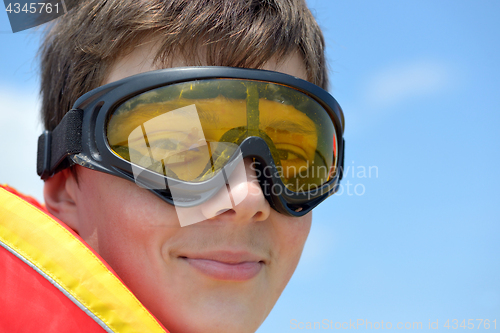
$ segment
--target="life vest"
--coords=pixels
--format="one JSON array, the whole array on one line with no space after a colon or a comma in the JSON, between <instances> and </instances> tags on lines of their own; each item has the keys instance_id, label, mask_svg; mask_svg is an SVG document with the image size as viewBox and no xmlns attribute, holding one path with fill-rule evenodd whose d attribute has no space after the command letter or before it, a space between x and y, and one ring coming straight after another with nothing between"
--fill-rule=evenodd
<instances>
[{"instance_id":1,"label":"life vest","mask_svg":"<svg viewBox=\"0 0 500 333\"><path fill-rule=\"evenodd\" d=\"M35 199L23 196L10 187L0 185L0 332L112 332L116 333L135 332L168 332L144 307L123 283L104 260L94 251L73 231L50 215Z\"/></svg>"}]
</instances>

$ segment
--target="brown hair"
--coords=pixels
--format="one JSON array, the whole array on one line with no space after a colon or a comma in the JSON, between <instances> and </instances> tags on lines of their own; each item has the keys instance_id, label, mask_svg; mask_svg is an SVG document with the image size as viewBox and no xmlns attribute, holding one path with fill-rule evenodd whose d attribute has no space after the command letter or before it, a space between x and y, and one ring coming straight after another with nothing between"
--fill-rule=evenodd
<instances>
[{"instance_id":1,"label":"brown hair","mask_svg":"<svg viewBox=\"0 0 500 333\"><path fill-rule=\"evenodd\" d=\"M110 67L117 58L131 51L133 47L154 37L160 42L154 62L159 66L168 67L168 59L174 54L181 54L190 65L201 65L200 56L204 59L205 65L259 68L273 56L280 58L298 51L304 61L309 81L326 89L328 84L324 53L324 40L320 29L303 0L101 0L86 0L74 5L68 13L60 18L48 32L40 49L41 71L42 118L46 129L52 131L79 96L101 85ZM201 56L197 50L201 45L206 53Z\"/></svg>"}]
</instances>

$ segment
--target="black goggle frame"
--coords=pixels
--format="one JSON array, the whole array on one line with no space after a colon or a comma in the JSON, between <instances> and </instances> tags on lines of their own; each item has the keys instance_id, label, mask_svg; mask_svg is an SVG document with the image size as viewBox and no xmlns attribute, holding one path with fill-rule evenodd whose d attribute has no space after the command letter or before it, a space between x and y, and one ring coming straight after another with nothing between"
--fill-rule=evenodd
<instances>
[{"instance_id":1,"label":"black goggle frame","mask_svg":"<svg viewBox=\"0 0 500 333\"><path fill-rule=\"evenodd\" d=\"M158 189L147 181L143 183L134 177L131 163L117 156L110 147L106 135L106 127L109 115L121 104L127 100L144 92L164 86L190 81L225 78L254 80L285 85L303 93L317 101L326 111L332 120L335 128L337 147L337 155L334 176L326 183L312 191L293 192L286 189L278 174L270 149L263 138L252 136L248 137L239 145L241 156L233 156L228 162L229 167L237 158L253 158L256 162L257 167L261 169L259 181L265 196L272 208L285 215L298 217L306 214L337 190L342 176L345 143L343 138L344 126L344 118L342 110L336 100L325 90L307 81L282 73L264 70L223 67L185 67L152 71L132 76L97 88L81 96L56 128L52 131L45 131L38 139L37 172L44 181L57 172L74 164L120 177L137 183L141 186L147 188L168 203L175 204L169 189ZM220 180L215 177L202 183L192 183L168 179L168 185L178 185L184 189L187 200L184 206L189 207L205 201L220 189L214 186ZM166 176L144 169L145 179L167 184ZM272 190L276 185L284 190L277 194ZM231 174L227 171L218 177L227 177Z\"/></svg>"}]
</instances>

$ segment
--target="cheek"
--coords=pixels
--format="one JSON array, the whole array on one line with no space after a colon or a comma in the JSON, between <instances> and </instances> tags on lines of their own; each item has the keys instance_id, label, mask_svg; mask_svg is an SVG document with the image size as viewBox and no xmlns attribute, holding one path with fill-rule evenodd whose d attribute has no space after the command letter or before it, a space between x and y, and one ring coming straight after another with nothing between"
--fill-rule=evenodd
<instances>
[{"instance_id":1,"label":"cheek","mask_svg":"<svg viewBox=\"0 0 500 333\"><path fill-rule=\"evenodd\" d=\"M79 199L79 218L81 227L80 236L102 256L109 260L116 255L128 251L132 248L146 250L146 246L152 247L159 242L159 233L157 232L160 228L165 231L165 226L178 226L178 222L175 218L175 212L170 212L169 207L147 190L140 188L133 183L116 177L84 169L79 175L81 177Z\"/></svg>"},{"instance_id":2,"label":"cheek","mask_svg":"<svg viewBox=\"0 0 500 333\"><path fill-rule=\"evenodd\" d=\"M282 280L280 286L281 290L285 287L295 270L299 261L301 255L308 235L310 230L312 218L312 213L311 213L299 218L293 218L280 216L281 222L276 229L277 249L277 257L281 258L279 266L279 269L282 274Z\"/></svg>"}]
</instances>

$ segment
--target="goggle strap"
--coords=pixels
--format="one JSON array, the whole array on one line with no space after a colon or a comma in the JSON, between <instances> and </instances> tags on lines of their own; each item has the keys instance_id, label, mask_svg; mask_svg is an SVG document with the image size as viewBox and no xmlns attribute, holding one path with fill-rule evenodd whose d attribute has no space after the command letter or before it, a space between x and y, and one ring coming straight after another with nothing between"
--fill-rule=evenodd
<instances>
[{"instance_id":1,"label":"goggle strap","mask_svg":"<svg viewBox=\"0 0 500 333\"><path fill-rule=\"evenodd\" d=\"M67 157L82 152L82 132L83 110L79 109L72 109L66 113L62 120L53 131L46 131L38 138L37 167L37 172L40 177L45 180L51 176L57 171L69 166L68 162L64 163Z\"/></svg>"}]
</instances>

